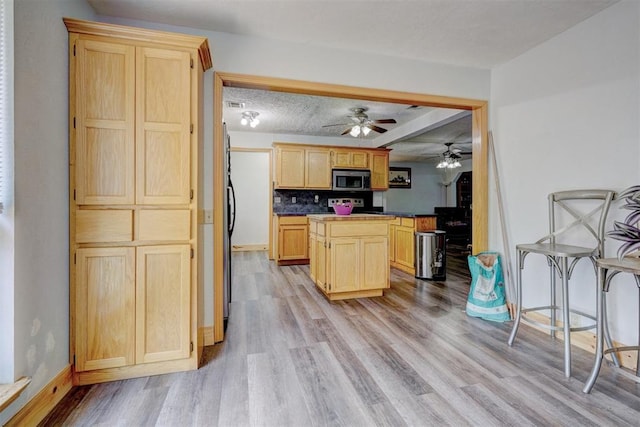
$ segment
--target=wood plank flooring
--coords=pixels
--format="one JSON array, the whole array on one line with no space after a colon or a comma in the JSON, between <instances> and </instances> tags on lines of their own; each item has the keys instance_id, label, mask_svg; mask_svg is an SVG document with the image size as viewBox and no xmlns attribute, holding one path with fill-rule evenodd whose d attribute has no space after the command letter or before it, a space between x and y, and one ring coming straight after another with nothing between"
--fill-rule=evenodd
<instances>
[{"instance_id":1,"label":"wood plank flooring","mask_svg":"<svg viewBox=\"0 0 640 427\"><path fill-rule=\"evenodd\" d=\"M464 258L450 258L446 282L421 281L393 269L391 289L382 297L329 303L315 288L308 277L308 266L277 267L263 252L238 252L233 255L233 299L225 343L206 348L201 370L74 388L41 425L50 426L122 425L127 426L376 426L515 426L558 425L569 426L640 426L640 387L605 365L591 395L580 392L591 368L592 354L573 348L573 379L563 377L563 344L542 333L522 325L513 349L506 345L511 323L494 323L469 317L463 312L470 282Z\"/></svg>"}]
</instances>

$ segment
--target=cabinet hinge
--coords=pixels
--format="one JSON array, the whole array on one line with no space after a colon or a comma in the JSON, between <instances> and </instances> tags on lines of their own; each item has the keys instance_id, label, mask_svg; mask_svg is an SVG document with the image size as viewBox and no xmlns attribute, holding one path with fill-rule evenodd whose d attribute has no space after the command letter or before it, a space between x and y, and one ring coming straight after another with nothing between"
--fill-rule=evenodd
<instances>
[{"instance_id":1,"label":"cabinet hinge","mask_svg":"<svg viewBox=\"0 0 640 427\"><path fill-rule=\"evenodd\" d=\"M194 250L192 247L190 250L190 256L193 260L194 256Z\"/></svg>"},{"instance_id":2,"label":"cabinet hinge","mask_svg":"<svg viewBox=\"0 0 640 427\"><path fill-rule=\"evenodd\" d=\"M190 200L193 200L194 196L194 192L192 188L190 191Z\"/></svg>"},{"instance_id":3,"label":"cabinet hinge","mask_svg":"<svg viewBox=\"0 0 640 427\"><path fill-rule=\"evenodd\" d=\"M331 292L331 283L329 283L329 289Z\"/></svg>"},{"instance_id":4,"label":"cabinet hinge","mask_svg":"<svg viewBox=\"0 0 640 427\"><path fill-rule=\"evenodd\" d=\"M329 246L328 246L330 250L331 248L331 242L329 242Z\"/></svg>"},{"instance_id":5,"label":"cabinet hinge","mask_svg":"<svg viewBox=\"0 0 640 427\"><path fill-rule=\"evenodd\" d=\"M74 117L73 120L73 128L76 129L76 117Z\"/></svg>"},{"instance_id":6,"label":"cabinet hinge","mask_svg":"<svg viewBox=\"0 0 640 427\"><path fill-rule=\"evenodd\" d=\"M75 367L76 363L76 356L74 353L73 358L73 364Z\"/></svg>"},{"instance_id":7,"label":"cabinet hinge","mask_svg":"<svg viewBox=\"0 0 640 427\"><path fill-rule=\"evenodd\" d=\"M74 43L73 48L73 55L75 58L76 54L76 46Z\"/></svg>"},{"instance_id":8,"label":"cabinet hinge","mask_svg":"<svg viewBox=\"0 0 640 427\"><path fill-rule=\"evenodd\" d=\"M75 265L77 261L76 254L75 252L74 254L74 265Z\"/></svg>"},{"instance_id":9,"label":"cabinet hinge","mask_svg":"<svg viewBox=\"0 0 640 427\"><path fill-rule=\"evenodd\" d=\"M74 189L73 192L73 199L75 202L76 198L76 189Z\"/></svg>"},{"instance_id":10,"label":"cabinet hinge","mask_svg":"<svg viewBox=\"0 0 640 427\"><path fill-rule=\"evenodd\" d=\"M192 123L190 126L190 134L193 134L194 127Z\"/></svg>"},{"instance_id":11,"label":"cabinet hinge","mask_svg":"<svg viewBox=\"0 0 640 427\"><path fill-rule=\"evenodd\" d=\"M193 352L194 348L192 340L190 343L190 351Z\"/></svg>"},{"instance_id":12,"label":"cabinet hinge","mask_svg":"<svg viewBox=\"0 0 640 427\"><path fill-rule=\"evenodd\" d=\"M193 69L194 67L194 62L192 58L190 60L190 68Z\"/></svg>"}]
</instances>

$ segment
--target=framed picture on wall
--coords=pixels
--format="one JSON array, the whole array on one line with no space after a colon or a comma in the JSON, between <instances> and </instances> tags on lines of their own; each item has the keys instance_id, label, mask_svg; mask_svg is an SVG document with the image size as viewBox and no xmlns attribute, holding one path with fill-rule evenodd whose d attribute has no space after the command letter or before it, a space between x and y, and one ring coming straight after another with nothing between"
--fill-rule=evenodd
<instances>
[{"instance_id":1,"label":"framed picture on wall","mask_svg":"<svg viewBox=\"0 0 640 427\"><path fill-rule=\"evenodd\" d=\"M411 188L411 168L397 167L389 167L389 188Z\"/></svg>"}]
</instances>

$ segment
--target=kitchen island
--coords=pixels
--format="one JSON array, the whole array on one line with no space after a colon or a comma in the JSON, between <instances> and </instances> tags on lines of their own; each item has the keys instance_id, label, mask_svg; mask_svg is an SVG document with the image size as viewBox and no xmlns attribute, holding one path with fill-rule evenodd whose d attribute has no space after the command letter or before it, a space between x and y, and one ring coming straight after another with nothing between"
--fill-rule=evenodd
<instances>
[{"instance_id":1,"label":"kitchen island","mask_svg":"<svg viewBox=\"0 0 640 427\"><path fill-rule=\"evenodd\" d=\"M309 240L310 276L320 291L330 300L379 296L383 296L383 290L389 287L390 268L389 263L389 224L395 217L391 215L369 214L336 215L331 214L308 215L309 225Z\"/></svg>"}]
</instances>

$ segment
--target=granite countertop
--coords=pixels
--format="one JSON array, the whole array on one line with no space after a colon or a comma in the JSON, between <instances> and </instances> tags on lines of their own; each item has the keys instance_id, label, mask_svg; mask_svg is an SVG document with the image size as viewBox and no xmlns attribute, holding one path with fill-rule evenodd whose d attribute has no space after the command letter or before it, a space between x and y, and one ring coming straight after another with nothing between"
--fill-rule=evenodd
<instances>
[{"instance_id":1,"label":"granite countertop","mask_svg":"<svg viewBox=\"0 0 640 427\"><path fill-rule=\"evenodd\" d=\"M273 215L280 216L299 216L316 215L325 214L329 211L325 210L320 210L322 211L312 212L274 212Z\"/></svg>"},{"instance_id":2,"label":"granite countertop","mask_svg":"<svg viewBox=\"0 0 640 427\"><path fill-rule=\"evenodd\" d=\"M377 214L366 214L361 214L342 215L330 214L308 214L309 219L321 221L338 221L361 220L391 220L395 217L393 215Z\"/></svg>"},{"instance_id":3,"label":"granite countertop","mask_svg":"<svg viewBox=\"0 0 640 427\"><path fill-rule=\"evenodd\" d=\"M377 214L388 215L398 217L412 218L429 217L437 217L437 215L435 214L422 214L406 212L386 211L382 212L368 212L372 214Z\"/></svg>"}]
</instances>

